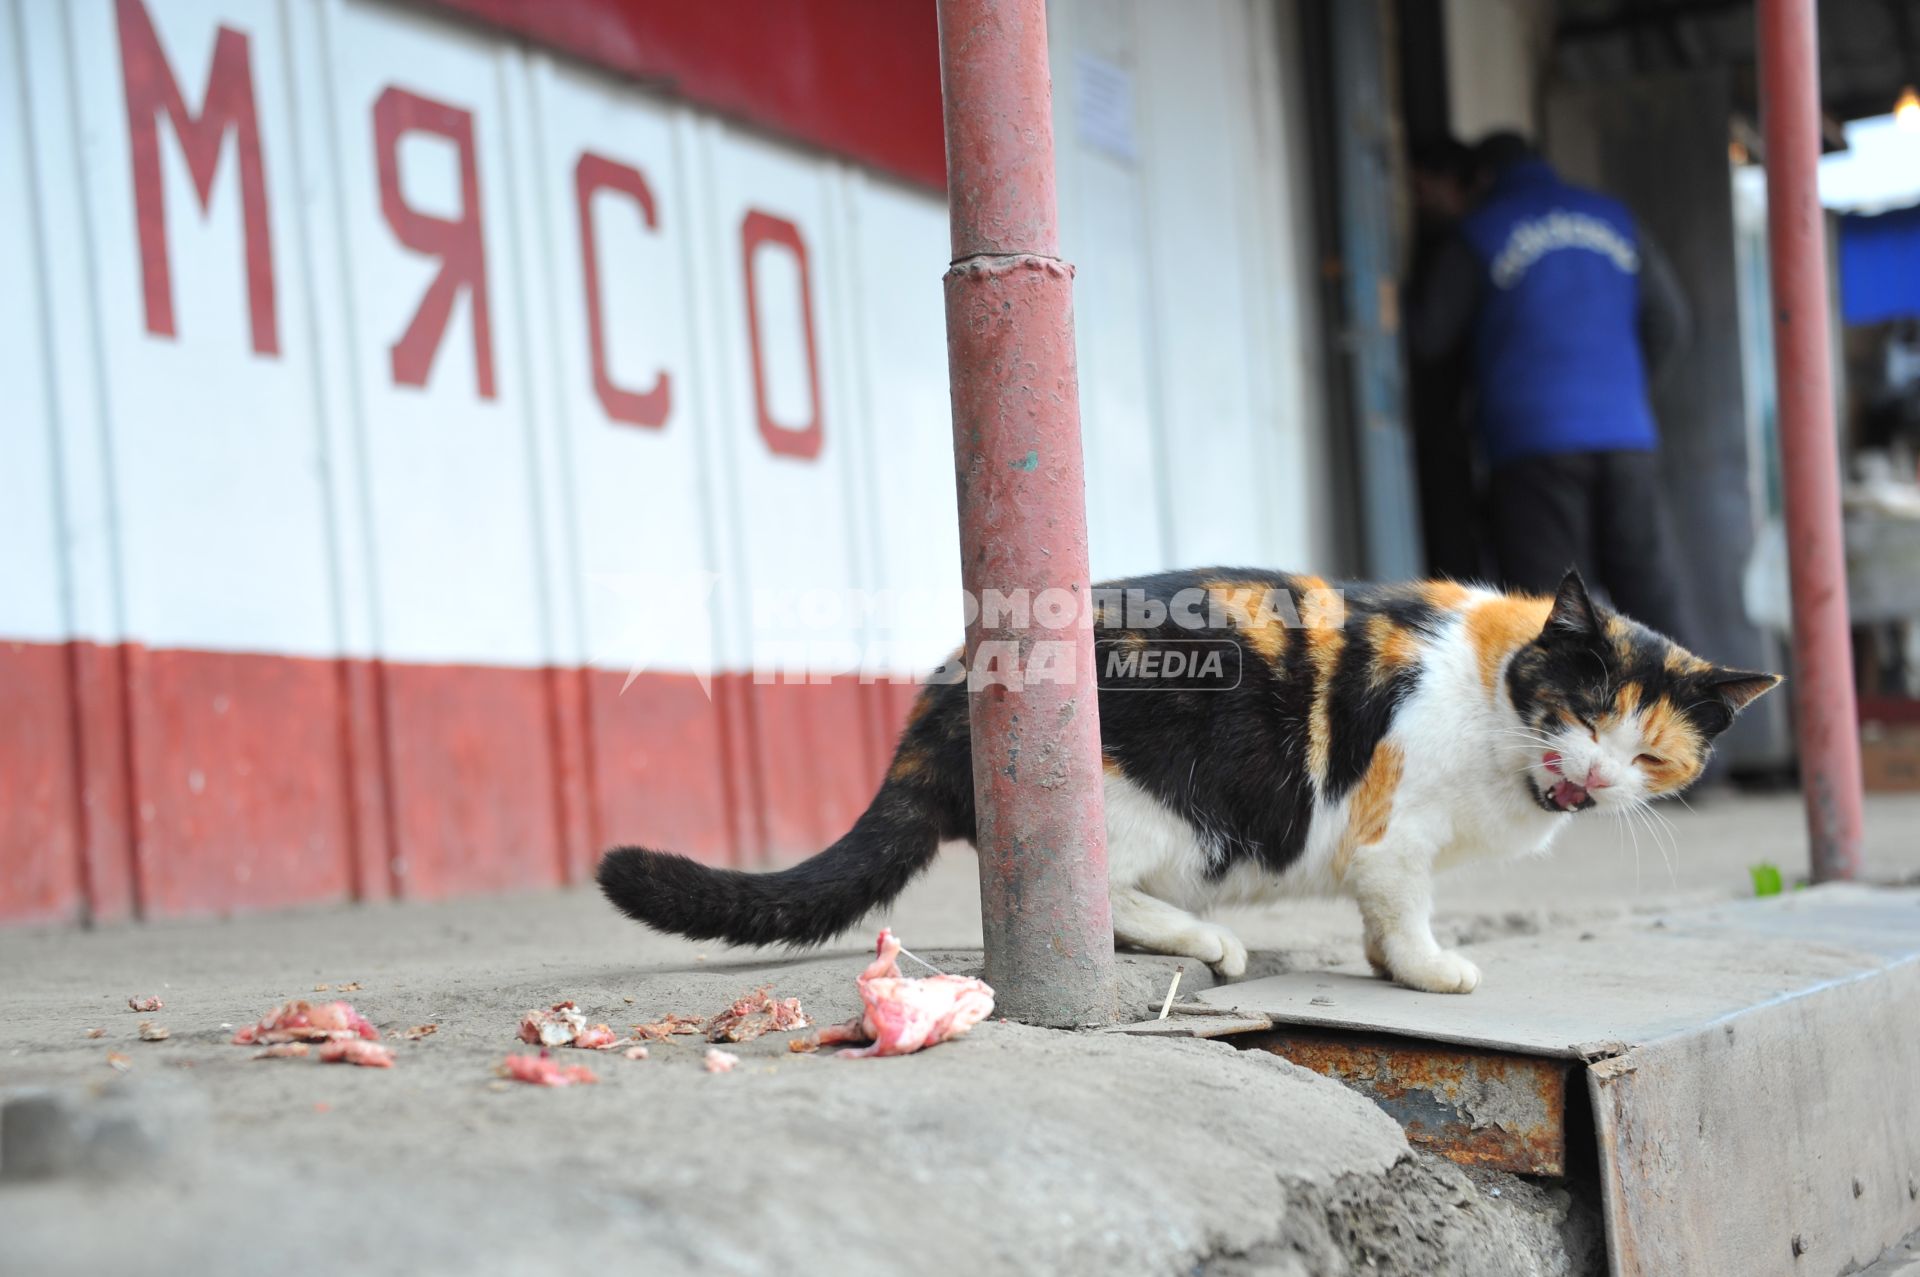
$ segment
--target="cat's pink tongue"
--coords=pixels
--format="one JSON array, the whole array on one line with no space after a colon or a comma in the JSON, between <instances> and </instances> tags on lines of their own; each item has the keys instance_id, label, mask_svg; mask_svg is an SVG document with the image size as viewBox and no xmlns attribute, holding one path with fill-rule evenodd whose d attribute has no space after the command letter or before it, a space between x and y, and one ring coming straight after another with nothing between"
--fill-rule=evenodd
<instances>
[{"instance_id":1,"label":"cat's pink tongue","mask_svg":"<svg viewBox=\"0 0 1920 1277\"><path fill-rule=\"evenodd\" d=\"M1563 779L1553 787L1549 795L1551 801L1564 811L1571 811L1588 798L1588 791L1583 786L1572 781Z\"/></svg>"}]
</instances>

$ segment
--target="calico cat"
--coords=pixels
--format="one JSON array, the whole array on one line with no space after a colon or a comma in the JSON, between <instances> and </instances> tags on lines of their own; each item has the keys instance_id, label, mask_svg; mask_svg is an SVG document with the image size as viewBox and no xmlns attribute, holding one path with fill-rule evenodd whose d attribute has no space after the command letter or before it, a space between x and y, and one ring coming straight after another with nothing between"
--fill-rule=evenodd
<instances>
[{"instance_id":1,"label":"calico cat","mask_svg":"<svg viewBox=\"0 0 1920 1277\"><path fill-rule=\"evenodd\" d=\"M1348 894L1361 908L1368 962L1403 985L1431 992L1470 993L1481 973L1463 954L1441 948L1430 930L1432 872L1464 861L1543 850L1578 811L1622 812L1691 784L1736 712L1781 681L1776 675L1718 668L1626 617L1597 606L1574 571L1551 598L1512 595L1445 581L1331 590L1317 577L1215 568L1125 580L1097 589L1096 634L1107 660L1201 644L1234 657L1235 671L1209 685L1182 662L1135 662L1124 689L1103 678L1100 699L1111 916L1119 944L1205 961L1229 979L1245 972L1247 949L1227 928L1199 917L1212 906L1302 895ZM597 872L605 896L628 915L667 932L744 944L826 942L896 896L948 838L973 840L975 829L967 688L964 681L930 684L917 700L882 788L849 833L818 856L782 872L754 874L708 868L676 855L631 847L608 852Z\"/></svg>"}]
</instances>

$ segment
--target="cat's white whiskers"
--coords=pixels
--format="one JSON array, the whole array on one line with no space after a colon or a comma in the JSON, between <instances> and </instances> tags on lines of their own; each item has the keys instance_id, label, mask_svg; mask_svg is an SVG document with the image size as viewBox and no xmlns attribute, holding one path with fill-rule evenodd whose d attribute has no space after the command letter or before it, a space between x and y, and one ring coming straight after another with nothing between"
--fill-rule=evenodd
<instances>
[{"instance_id":1,"label":"cat's white whiskers","mask_svg":"<svg viewBox=\"0 0 1920 1277\"><path fill-rule=\"evenodd\" d=\"M1672 856L1668 864L1670 880L1670 885L1677 886L1677 876L1674 869L1674 864L1679 859L1680 851L1678 844L1677 833L1669 820L1645 799L1639 799L1639 805L1649 819L1651 827L1655 827L1663 833L1672 852Z\"/></svg>"},{"instance_id":2,"label":"cat's white whiskers","mask_svg":"<svg viewBox=\"0 0 1920 1277\"><path fill-rule=\"evenodd\" d=\"M1650 810L1643 800L1636 800L1624 809L1638 822L1645 826L1669 874L1670 886L1677 886L1677 880L1672 861L1657 829L1649 818Z\"/></svg>"},{"instance_id":3,"label":"cat's white whiskers","mask_svg":"<svg viewBox=\"0 0 1920 1277\"><path fill-rule=\"evenodd\" d=\"M1498 729L1501 734L1510 738L1524 740L1550 746L1554 743L1553 739L1537 729L1522 726Z\"/></svg>"},{"instance_id":4,"label":"cat's white whiskers","mask_svg":"<svg viewBox=\"0 0 1920 1277\"><path fill-rule=\"evenodd\" d=\"M1639 895L1642 889L1642 878L1640 848L1637 831L1633 824L1626 818L1631 808L1615 809L1614 814L1621 827L1631 836L1634 853L1635 877L1635 896Z\"/></svg>"}]
</instances>

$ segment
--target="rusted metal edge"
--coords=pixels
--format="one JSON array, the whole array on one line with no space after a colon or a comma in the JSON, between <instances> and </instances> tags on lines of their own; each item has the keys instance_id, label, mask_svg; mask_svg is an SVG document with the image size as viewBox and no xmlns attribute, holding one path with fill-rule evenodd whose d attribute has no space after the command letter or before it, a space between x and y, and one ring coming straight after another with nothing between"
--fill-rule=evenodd
<instances>
[{"instance_id":1,"label":"rusted metal edge","mask_svg":"<svg viewBox=\"0 0 1920 1277\"><path fill-rule=\"evenodd\" d=\"M1342 1083L1367 1096L1403 1127L1409 1141L1460 1164L1538 1176L1563 1177L1568 1171L1567 1097L1574 1061L1379 1035L1315 1031L1288 1026L1238 1037L1236 1046L1265 1050Z\"/></svg>"},{"instance_id":2,"label":"rusted metal edge","mask_svg":"<svg viewBox=\"0 0 1920 1277\"><path fill-rule=\"evenodd\" d=\"M1152 1018L1144 1021L1107 1028L1105 1032L1144 1036L1210 1039L1270 1030L1274 1027L1271 1019L1263 1015L1245 1015L1230 1013L1201 1015L1175 1015L1166 1019Z\"/></svg>"}]
</instances>

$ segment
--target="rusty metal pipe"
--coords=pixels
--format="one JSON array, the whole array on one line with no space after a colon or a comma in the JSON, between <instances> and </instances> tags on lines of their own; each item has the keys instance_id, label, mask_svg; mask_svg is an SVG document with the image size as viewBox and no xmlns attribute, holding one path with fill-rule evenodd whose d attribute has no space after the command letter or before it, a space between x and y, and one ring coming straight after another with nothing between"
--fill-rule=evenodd
<instances>
[{"instance_id":1,"label":"rusty metal pipe","mask_svg":"<svg viewBox=\"0 0 1920 1277\"><path fill-rule=\"evenodd\" d=\"M1828 280L1824 215L1817 193L1821 117L1815 0L1759 0L1757 22L1765 143L1779 428L1793 606L1794 692L1801 775L1811 843L1811 875L1815 882L1854 878L1861 870L1862 780L1839 488L1838 451L1830 357Z\"/></svg>"},{"instance_id":2,"label":"rusty metal pipe","mask_svg":"<svg viewBox=\"0 0 1920 1277\"><path fill-rule=\"evenodd\" d=\"M1071 296L1072 268L1059 259L1045 0L938 0L953 260L944 280L964 587L972 601L966 644L986 972L1003 1015L1033 1023L1071 1025L1109 1022L1115 1015L1100 751Z\"/></svg>"}]
</instances>

